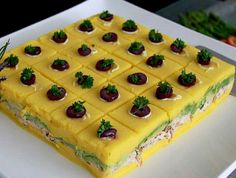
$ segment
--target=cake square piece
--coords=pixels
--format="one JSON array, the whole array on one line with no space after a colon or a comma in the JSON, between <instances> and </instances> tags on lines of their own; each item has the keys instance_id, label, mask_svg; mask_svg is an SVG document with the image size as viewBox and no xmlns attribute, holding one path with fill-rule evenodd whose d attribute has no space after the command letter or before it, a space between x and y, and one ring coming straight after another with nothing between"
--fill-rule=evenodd
<instances>
[{"instance_id":1,"label":"cake square piece","mask_svg":"<svg viewBox=\"0 0 236 178\"><path fill-rule=\"evenodd\" d=\"M73 38L80 39L84 39L89 38L95 36L101 32L101 28L100 30L96 25L91 22L91 19L83 19L85 20L80 20L66 27L65 28L65 32L67 32L73 36L75 37ZM80 28L81 24L82 26L84 27ZM88 26L88 29L85 28ZM83 23L84 25L82 25Z\"/></svg>"},{"instance_id":2,"label":"cake square piece","mask_svg":"<svg viewBox=\"0 0 236 178\"><path fill-rule=\"evenodd\" d=\"M60 107L51 113L52 121L51 119L52 124L54 127L54 131L60 135L64 137L64 139L68 140L75 144L77 135L79 133L88 127L94 122L100 118L103 114L103 113L91 105L86 102L83 105L86 110L86 113L80 118L70 117L67 113L68 107L73 106L74 103L75 105L75 102L82 102L84 101L79 98L77 98L72 100L68 103ZM68 135L66 139L64 135Z\"/></svg>"},{"instance_id":3,"label":"cake square piece","mask_svg":"<svg viewBox=\"0 0 236 178\"><path fill-rule=\"evenodd\" d=\"M72 38L74 37L68 33L64 32L64 30L60 29L56 29L40 37L39 40L42 43L49 46L55 50L58 51L60 51L65 48L71 45L76 41L79 39Z\"/></svg>"},{"instance_id":4,"label":"cake square piece","mask_svg":"<svg viewBox=\"0 0 236 178\"><path fill-rule=\"evenodd\" d=\"M121 87L116 85L118 92L119 93L118 98L113 101L109 102L106 101L100 97L100 92L103 88L108 86L108 84L113 85L113 84L109 82L110 83L106 83L99 87L91 90L92 91L87 92L86 95L81 96L81 98L94 106L105 113L106 113L114 109L123 104L134 97L135 96L131 93L127 91Z\"/></svg>"},{"instance_id":5,"label":"cake square piece","mask_svg":"<svg viewBox=\"0 0 236 178\"><path fill-rule=\"evenodd\" d=\"M42 73L42 75L43 75L55 82L68 75L79 69L81 66L81 64L72 59L72 58L59 53L58 53L54 55L49 57L50 58L45 58L42 62L36 63L38 64L33 65L33 69L34 68Z\"/></svg>"},{"instance_id":6,"label":"cake square piece","mask_svg":"<svg viewBox=\"0 0 236 178\"><path fill-rule=\"evenodd\" d=\"M134 67L129 70L112 79L112 82L116 83L121 86L128 90L136 95L138 95L144 91L151 87L159 82L159 79L156 78L144 72L138 68ZM146 80L146 82L142 84L139 84L140 81L143 82L142 80ZM128 80L128 79L134 82L136 81L138 83L130 83Z\"/></svg>"},{"instance_id":7,"label":"cake square piece","mask_svg":"<svg viewBox=\"0 0 236 178\"><path fill-rule=\"evenodd\" d=\"M72 92L77 96L80 96L86 93L92 89L90 88L95 88L106 82L107 79L99 75L91 70L87 68L84 67L79 69L73 73L70 74L59 80L58 83ZM87 82L89 81L83 80L85 81L81 83L80 81L78 84L78 77L76 77L76 73L80 73L78 72L82 72L82 76L89 76L93 78L93 80L92 85Z\"/></svg>"},{"instance_id":8,"label":"cake square piece","mask_svg":"<svg viewBox=\"0 0 236 178\"><path fill-rule=\"evenodd\" d=\"M103 77L107 78L109 80L120 74L131 67L131 64L130 64L124 60L119 58L119 57L112 55L108 54L104 54L106 55L100 56L100 59L92 61L88 67L90 69ZM110 64L110 69L106 70L105 71L101 69L99 70L97 69L97 65L100 60L101 62L101 60L109 62L110 60L112 64Z\"/></svg>"},{"instance_id":9,"label":"cake square piece","mask_svg":"<svg viewBox=\"0 0 236 178\"><path fill-rule=\"evenodd\" d=\"M36 40L31 40L11 50L11 51L14 55L18 56L20 60L21 60L25 63L30 66L37 63L42 61L44 59L55 54L57 52L46 45L44 45L38 41ZM28 54L24 51L27 49L28 49L29 53L33 53L32 54Z\"/></svg>"},{"instance_id":10,"label":"cake square piece","mask_svg":"<svg viewBox=\"0 0 236 178\"><path fill-rule=\"evenodd\" d=\"M116 34L115 32L111 31L102 31L102 32L97 35L97 36L90 38L86 39L87 42L91 44L99 47L107 51L108 52L112 52L116 50L118 48L126 45L130 43L131 42L122 37ZM108 39L109 37L109 35L111 35L110 39ZM107 41L105 41L103 39L104 37ZM110 41L107 40L112 40Z\"/></svg>"},{"instance_id":11,"label":"cake square piece","mask_svg":"<svg viewBox=\"0 0 236 178\"><path fill-rule=\"evenodd\" d=\"M159 66L155 66L153 67L147 64L148 59L143 61L136 66L149 73L162 80L164 80L169 76L175 72L181 69L182 67L182 66L175 62L174 62L163 55L164 58L164 59L161 65ZM149 55L149 58L153 56L152 53L150 57ZM163 54L156 54L158 55L162 55Z\"/></svg>"},{"instance_id":12,"label":"cake square piece","mask_svg":"<svg viewBox=\"0 0 236 178\"><path fill-rule=\"evenodd\" d=\"M85 42L81 42L80 40L78 41L77 41L61 52L66 55L67 55L73 59L75 61L83 65L84 66L86 66L92 63L92 62L97 60L100 59L101 56L106 54L107 52L101 49L96 46L93 46ZM80 48L82 52L80 54L78 51ZM86 50L85 51L84 54L82 49ZM87 52L88 51L90 52Z\"/></svg>"}]
</instances>

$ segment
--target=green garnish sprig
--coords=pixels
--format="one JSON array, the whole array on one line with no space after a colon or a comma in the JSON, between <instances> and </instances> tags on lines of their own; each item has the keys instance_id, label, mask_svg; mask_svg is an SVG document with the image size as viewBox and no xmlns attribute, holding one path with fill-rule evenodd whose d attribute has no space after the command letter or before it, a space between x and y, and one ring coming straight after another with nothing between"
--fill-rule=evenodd
<instances>
[{"instance_id":1,"label":"green garnish sprig","mask_svg":"<svg viewBox=\"0 0 236 178\"><path fill-rule=\"evenodd\" d=\"M138 28L136 24L133 20L129 19L127 21L122 24L122 29L137 29Z\"/></svg>"},{"instance_id":2,"label":"green garnish sprig","mask_svg":"<svg viewBox=\"0 0 236 178\"><path fill-rule=\"evenodd\" d=\"M147 106L148 106L149 102L150 103L148 99L144 96L138 96L134 101L133 103L135 107L136 106L138 109L142 109Z\"/></svg>"},{"instance_id":3,"label":"green garnish sprig","mask_svg":"<svg viewBox=\"0 0 236 178\"><path fill-rule=\"evenodd\" d=\"M213 55L206 49L202 49L202 50L198 52L197 57L198 60L205 61L209 61L212 57Z\"/></svg>"},{"instance_id":4,"label":"green garnish sprig","mask_svg":"<svg viewBox=\"0 0 236 178\"><path fill-rule=\"evenodd\" d=\"M183 70L180 75L178 79L182 84L187 84L185 85L192 84L196 79L196 75L191 72L190 73L186 73L186 72L187 71Z\"/></svg>"},{"instance_id":5,"label":"green garnish sprig","mask_svg":"<svg viewBox=\"0 0 236 178\"><path fill-rule=\"evenodd\" d=\"M107 10L103 11L99 16L102 20L103 19L113 16L114 15Z\"/></svg>"},{"instance_id":6,"label":"green garnish sprig","mask_svg":"<svg viewBox=\"0 0 236 178\"><path fill-rule=\"evenodd\" d=\"M64 65L68 62L66 60L62 59L58 59L60 58L56 59L55 59L53 63L55 65Z\"/></svg>"},{"instance_id":7,"label":"green garnish sprig","mask_svg":"<svg viewBox=\"0 0 236 178\"><path fill-rule=\"evenodd\" d=\"M101 66L103 68L105 68L109 66L114 65L114 60L112 59L106 59L104 58L102 63Z\"/></svg>"},{"instance_id":8,"label":"green garnish sprig","mask_svg":"<svg viewBox=\"0 0 236 178\"><path fill-rule=\"evenodd\" d=\"M184 41L179 38L178 38L171 44L174 45L176 48L181 49L182 49L186 47L186 45Z\"/></svg>"},{"instance_id":9,"label":"green garnish sprig","mask_svg":"<svg viewBox=\"0 0 236 178\"><path fill-rule=\"evenodd\" d=\"M84 20L82 24L80 25L86 28L93 28L93 26L90 20Z\"/></svg>"},{"instance_id":10,"label":"green garnish sprig","mask_svg":"<svg viewBox=\"0 0 236 178\"><path fill-rule=\"evenodd\" d=\"M129 75L128 77L131 82L135 84L136 84L141 80L140 77L139 77L136 75Z\"/></svg>"},{"instance_id":11,"label":"green garnish sprig","mask_svg":"<svg viewBox=\"0 0 236 178\"><path fill-rule=\"evenodd\" d=\"M80 85L82 89L91 88L93 85L94 81L93 77L92 77L89 75L85 77L84 76L82 72L78 72L75 74L75 78L76 77L79 82L80 80Z\"/></svg>"},{"instance_id":12,"label":"green garnish sprig","mask_svg":"<svg viewBox=\"0 0 236 178\"><path fill-rule=\"evenodd\" d=\"M66 33L62 30L58 30L60 31L55 31L53 35L54 37L55 38L62 39L66 37Z\"/></svg>"},{"instance_id":13,"label":"green garnish sprig","mask_svg":"<svg viewBox=\"0 0 236 178\"><path fill-rule=\"evenodd\" d=\"M76 101L78 102L74 102L72 105L73 110L76 112L82 112L86 109L85 108L83 104L86 102L84 101Z\"/></svg>"},{"instance_id":14,"label":"green garnish sprig","mask_svg":"<svg viewBox=\"0 0 236 178\"><path fill-rule=\"evenodd\" d=\"M52 94L53 95L58 97L61 96L62 92L61 94L61 91L57 85L52 85L51 89L50 90Z\"/></svg>"},{"instance_id":15,"label":"green garnish sprig","mask_svg":"<svg viewBox=\"0 0 236 178\"><path fill-rule=\"evenodd\" d=\"M114 94L118 92L118 91L115 85L108 84L105 88L108 93Z\"/></svg>"},{"instance_id":16,"label":"green garnish sprig","mask_svg":"<svg viewBox=\"0 0 236 178\"><path fill-rule=\"evenodd\" d=\"M103 133L105 131L113 127L112 126L110 123L110 121L105 121L103 118L102 120L99 127L97 131L97 137L101 138L101 136Z\"/></svg>"},{"instance_id":17,"label":"green garnish sprig","mask_svg":"<svg viewBox=\"0 0 236 178\"><path fill-rule=\"evenodd\" d=\"M112 37L112 33L108 33L110 32L106 33L103 37L103 39L108 40L110 40Z\"/></svg>"},{"instance_id":18,"label":"green garnish sprig","mask_svg":"<svg viewBox=\"0 0 236 178\"><path fill-rule=\"evenodd\" d=\"M171 84L166 81L161 81L158 83L159 91L159 92L165 94L166 93L170 93L172 91L172 87Z\"/></svg>"},{"instance_id":19,"label":"green garnish sprig","mask_svg":"<svg viewBox=\"0 0 236 178\"><path fill-rule=\"evenodd\" d=\"M151 29L148 35L149 40L152 42L159 43L157 42L162 42L163 41L163 37L162 34L157 31L154 30L156 29Z\"/></svg>"},{"instance_id":20,"label":"green garnish sprig","mask_svg":"<svg viewBox=\"0 0 236 178\"><path fill-rule=\"evenodd\" d=\"M25 47L25 52L30 54L34 54L37 50L37 48L31 45L29 45Z\"/></svg>"},{"instance_id":21,"label":"green garnish sprig","mask_svg":"<svg viewBox=\"0 0 236 178\"><path fill-rule=\"evenodd\" d=\"M83 73L81 72L76 72L75 77L78 78L76 79L80 81L83 80Z\"/></svg>"},{"instance_id":22,"label":"green garnish sprig","mask_svg":"<svg viewBox=\"0 0 236 178\"><path fill-rule=\"evenodd\" d=\"M4 44L6 45L3 45L0 49L0 59L2 59L2 58L5 53L7 48L10 43L10 39L8 39L8 41Z\"/></svg>"},{"instance_id":23,"label":"green garnish sprig","mask_svg":"<svg viewBox=\"0 0 236 178\"><path fill-rule=\"evenodd\" d=\"M89 49L88 45L84 44L82 44L81 47L82 51L85 51Z\"/></svg>"},{"instance_id":24,"label":"green garnish sprig","mask_svg":"<svg viewBox=\"0 0 236 178\"><path fill-rule=\"evenodd\" d=\"M144 48L144 45L140 42L134 41L136 42L132 42L129 48L129 51L138 51L143 48Z\"/></svg>"},{"instance_id":25,"label":"green garnish sprig","mask_svg":"<svg viewBox=\"0 0 236 178\"><path fill-rule=\"evenodd\" d=\"M18 64L19 60L18 56L16 56L12 54L6 59L8 61L8 65L11 66L16 66Z\"/></svg>"},{"instance_id":26,"label":"green garnish sprig","mask_svg":"<svg viewBox=\"0 0 236 178\"><path fill-rule=\"evenodd\" d=\"M159 63L159 61L161 61L165 60L165 59L164 55L160 55L154 54L152 57L152 59L150 63L153 65L155 65Z\"/></svg>"},{"instance_id":27,"label":"green garnish sprig","mask_svg":"<svg viewBox=\"0 0 236 178\"><path fill-rule=\"evenodd\" d=\"M31 69L33 68L26 68L22 71L21 75L21 79L25 81L27 81L31 79L34 73L35 72Z\"/></svg>"}]
</instances>

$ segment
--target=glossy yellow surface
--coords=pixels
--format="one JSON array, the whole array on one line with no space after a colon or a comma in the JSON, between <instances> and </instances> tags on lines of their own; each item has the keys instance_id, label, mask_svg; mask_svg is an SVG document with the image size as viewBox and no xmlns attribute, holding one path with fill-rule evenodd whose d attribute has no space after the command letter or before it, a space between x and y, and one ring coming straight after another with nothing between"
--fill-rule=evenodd
<instances>
[{"instance_id":1,"label":"glossy yellow surface","mask_svg":"<svg viewBox=\"0 0 236 178\"><path fill-rule=\"evenodd\" d=\"M41 74L45 76L51 80L55 82L58 81L60 81L60 79L68 75L73 73L81 67L81 64L77 62L70 57L63 55L59 53L58 53L54 55L49 57L50 58L45 59L41 62L37 63L38 64L33 65L33 69L34 68L42 73ZM60 71L52 68L51 66L56 59L60 59L65 60L68 62L69 66L69 68L63 71Z\"/></svg>"},{"instance_id":2,"label":"glossy yellow surface","mask_svg":"<svg viewBox=\"0 0 236 178\"><path fill-rule=\"evenodd\" d=\"M11 50L11 51L13 54L18 56L20 60L21 60L25 63L30 66L39 62L40 62L46 58L55 54L56 54L56 51L48 46L43 44L36 40L31 40ZM28 45L37 46L39 46L41 49L41 53L39 55L33 56L32 56L25 54L24 50Z\"/></svg>"},{"instance_id":3,"label":"glossy yellow surface","mask_svg":"<svg viewBox=\"0 0 236 178\"><path fill-rule=\"evenodd\" d=\"M80 96L84 94L92 89L97 87L104 83L107 79L103 77L102 77L96 73L91 70L87 68L83 67L66 76L59 80L57 82L64 87L68 88L68 90L69 90L75 94L76 96ZM75 76L76 72L82 72L84 76L85 75L88 75L92 77L94 79L92 88L82 88L77 82L77 78Z\"/></svg>"},{"instance_id":4,"label":"glossy yellow surface","mask_svg":"<svg viewBox=\"0 0 236 178\"><path fill-rule=\"evenodd\" d=\"M100 90L108 85L108 83L106 83L101 86L97 88L93 89L90 91L86 93L87 94L80 97L97 108L105 113L106 113L114 109L123 104L134 97L134 95L121 87L117 85L116 86L117 89L119 93L119 97L115 100L111 102L104 101L101 97L100 99ZM111 83L109 82L109 84L113 84Z\"/></svg>"},{"instance_id":5,"label":"glossy yellow surface","mask_svg":"<svg viewBox=\"0 0 236 178\"><path fill-rule=\"evenodd\" d=\"M112 82L113 82L123 87L129 91L135 94L136 95L138 95L144 91L151 87L159 82L159 79L156 78L145 72L138 68L134 67L133 68L121 74L113 79L112 78ZM147 79L147 82L145 84L141 85L137 85L129 83L127 79L128 76L135 73L139 73L140 72L146 75Z\"/></svg>"},{"instance_id":6,"label":"glossy yellow surface","mask_svg":"<svg viewBox=\"0 0 236 178\"><path fill-rule=\"evenodd\" d=\"M165 57L165 61L164 59L162 66L158 67L152 67L146 64L147 59L138 64L137 67L138 67L147 72L162 80L164 80L169 76L175 72L181 69L182 67L182 66L175 62L169 59L164 56ZM152 54L151 55L152 57Z\"/></svg>"}]
</instances>

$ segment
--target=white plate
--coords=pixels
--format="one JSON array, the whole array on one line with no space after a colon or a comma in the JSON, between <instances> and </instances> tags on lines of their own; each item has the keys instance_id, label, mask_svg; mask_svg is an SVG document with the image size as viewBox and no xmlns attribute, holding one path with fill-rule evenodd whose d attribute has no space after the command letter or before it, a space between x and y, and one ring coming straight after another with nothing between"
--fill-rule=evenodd
<instances>
[{"instance_id":1,"label":"white plate","mask_svg":"<svg viewBox=\"0 0 236 178\"><path fill-rule=\"evenodd\" d=\"M229 98L211 115L186 134L170 145L153 156L140 167L125 177L129 178L133 177L138 178L150 178L163 177L167 178L176 177L208 177L216 177L236 159L236 124L235 113L236 100L233 96L229 96ZM43 142L21 129L5 116L0 114L0 177L15 178L79 178L88 178L92 177L86 170L72 163L60 155L52 148ZM151 28L155 27L173 37L180 37L192 45L204 45L232 59L236 59L236 52L235 48L229 46L183 27L177 24L121 0L89 0L70 9L47 19L4 37L0 39L0 44L3 44L9 37L11 40L11 48L31 39L34 39L47 32L57 28L61 28L76 21L107 9L114 13L127 18L131 18Z\"/></svg>"}]
</instances>

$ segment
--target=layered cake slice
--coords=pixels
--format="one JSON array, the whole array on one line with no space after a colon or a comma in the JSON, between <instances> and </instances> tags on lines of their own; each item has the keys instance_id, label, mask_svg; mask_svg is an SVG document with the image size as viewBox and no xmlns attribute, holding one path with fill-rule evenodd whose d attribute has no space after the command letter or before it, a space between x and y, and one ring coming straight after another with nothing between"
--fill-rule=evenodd
<instances>
[{"instance_id":1,"label":"layered cake slice","mask_svg":"<svg viewBox=\"0 0 236 178\"><path fill-rule=\"evenodd\" d=\"M100 13L86 19L80 20L62 29L51 30L47 34L25 43L4 53L8 43L0 49L0 57L2 61L0 65L0 108L11 117L32 132L54 146L61 154L89 170L95 177L106 178L121 177L131 170L143 164L146 159L187 131L204 118L225 98L230 94L234 81L235 67L215 57L207 49L199 50L186 43L180 38L174 39L156 29L149 29L131 19L125 19L106 11Z\"/></svg>"}]
</instances>

